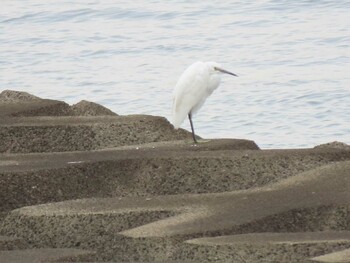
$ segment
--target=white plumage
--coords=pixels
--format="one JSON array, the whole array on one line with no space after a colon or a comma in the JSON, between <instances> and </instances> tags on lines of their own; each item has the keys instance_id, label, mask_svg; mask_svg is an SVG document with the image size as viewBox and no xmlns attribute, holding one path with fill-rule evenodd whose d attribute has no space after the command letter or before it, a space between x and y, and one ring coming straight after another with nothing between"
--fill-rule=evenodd
<instances>
[{"instance_id":1,"label":"white plumage","mask_svg":"<svg viewBox=\"0 0 350 263\"><path fill-rule=\"evenodd\" d=\"M215 62L203 62L199 61L189 66L180 77L175 87L174 92L172 123L177 130L187 116L189 117L194 141L196 142L192 120L192 115L198 111L204 103L205 101L220 84L221 77L221 73L225 73L237 76L235 74L221 68L219 64Z\"/></svg>"}]
</instances>

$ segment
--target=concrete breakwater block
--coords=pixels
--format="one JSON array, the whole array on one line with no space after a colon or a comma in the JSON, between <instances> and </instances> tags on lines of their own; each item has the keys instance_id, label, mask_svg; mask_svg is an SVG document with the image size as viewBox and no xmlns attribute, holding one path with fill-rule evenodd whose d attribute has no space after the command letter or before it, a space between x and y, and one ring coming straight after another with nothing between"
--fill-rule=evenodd
<instances>
[{"instance_id":1,"label":"concrete breakwater block","mask_svg":"<svg viewBox=\"0 0 350 263\"><path fill-rule=\"evenodd\" d=\"M20 250L0 251L0 256L1 262L8 263L29 263L60 262L64 261L69 262L75 262L79 261L90 260L94 253L90 251L83 250L77 249L54 249L46 248L44 249L28 249Z\"/></svg>"},{"instance_id":2,"label":"concrete breakwater block","mask_svg":"<svg viewBox=\"0 0 350 263\"><path fill-rule=\"evenodd\" d=\"M95 197L149 196L160 195L221 192L260 187L323 165L345 160L350 160L350 151L338 149L274 150L267 151L255 150L218 150L216 142L210 142L215 151L206 150L211 146L205 146L202 151L201 146L195 147L182 141L183 145L143 146L125 149L114 149L97 151L29 154L13 154L0 156L0 211L5 212L22 206L80 198Z\"/></svg>"},{"instance_id":3,"label":"concrete breakwater block","mask_svg":"<svg viewBox=\"0 0 350 263\"><path fill-rule=\"evenodd\" d=\"M39 246L59 247L63 245L85 249L96 249L96 260L135 261L190 260L205 262L227 262L227 251L220 247L244 241L246 247L238 250L237 262L261 262L262 254L271 259L283 259L285 253L290 259L307 260L313 257L350 247L348 219L350 204L350 162L346 161L320 167L288 178L266 186L237 191L221 193L124 198L93 198L61 202L21 208L10 212L1 225L1 232L28 240ZM317 218L314 208L345 208L342 213L337 214L336 220L345 224L333 225L334 218ZM303 213L310 220L295 222L291 227L287 216L289 211L307 211L311 214ZM287 234L298 229L321 233ZM207 237L229 235L234 237L219 237L212 239ZM262 232L274 232L280 234L258 234ZM235 236L235 234L251 233L245 236ZM247 254L251 254L248 261L244 261ZM263 239L270 241L261 246ZM273 220L282 222L276 225ZM238 257L244 258L239 261Z\"/></svg>"},{"instance_id":4,"label":"concrete breakwater block","mask_svg":"<svg viewBox=\"0 0 350 263\"><path fill-rule=\"evenodd\" d=\"M0 152L13 153L50 152L77 151L83 151L115 147L127 145L132 145L162 141L167 141L187 139L191 140L191 134L183 129L175 130L172 126L165 118L145 115L134 115L132 116L116 116L72 117L40 117L10 118L2 119L0 123Z\"/></svg>"},{"instance_id":5,"label":"concrete breakwater block","mask_svg":"<svg viewBox=\"0 0 350 263\"><path fill-rule=\"evenodd\" d=\"M199 140L199 144L193 144L191 133L181 129L175 130L165 118L144 115L120 116L95 103L83 101L71 106L64 102L42 99L24 92L2 91L0 98L0 262L136 262L192 263L205 262L346 262L350 245L349 237L350 191L350 147L344 143L333 142L310 149L276 150L262 150L251 140L225 139Z\"/></svg>"},{"instance_id":6,"label":"concrete breakwater block","mask_svg":"<svg viewBox=\"0 0 350 263\"><path fill-rule=\"evenodd\" d=\"M1 236L0 234L0 251L3 250L8 250L21 249L26 247L26 246L25 242L21 239L16 238L7 236Z\"/></svg>"},{"instance_id":7,"label":"concrete breakwater block","mask_svg":"<svg viewBox=\"0 0 350 263\"><path fill-rule=\"evenodd\" d=\"M350 231L323 231L321 232L307 232L285 233L254 233L226 236L193 239L185 242L194 245L189 249L194 252L196 260L205 260L209 258L215 259L216 262L269 262L316 262L311 258L315 255L329 251L336 251L342 248L346 248L350 246ZM346 253L341 251L336 253Z\"/></svg>"},{"instance_id":8,"label":"concrete breakwater block","mask_svg":"<svg viewBox=\"0 0 350 263\"><path fill-rule=\"evenodd\" d=\"M140 144L161 141L169 141L183 139L191 139L191 134L183 129L175 130L172 126L165 118L145 115L124 116L120 116L101 105L91 102L83 101L71 106L64 102L54 100L42 99L24 92L5 90L0 95L0 152L11 153L51 152L74 151L82 151L127 145Z\"/></svg>"},{"instance_id":9,"label":"concrete breakwater block","mask_svg":"<svg viewBox=\"0 0 350 263\"><path fill-rule=\"evenodd\" d=\"M9 90L5 90L0 93L0 117L18 117L41 116L103 116L108 115L117 116L117 114L103 106L95 103L86 101L84 100L71 106L62 101L46 99L42 99L26 92Z\"/></svg>"},{"instance_id":10,"label":"concrete breakwater block","mask_svg":"<svg viewBox=\"0 0 350 263\"><path fill-rule=\"evenodd\" d=\"M347 250L343 250L335 252L320 256L312 258L312 261L315 262L335 263L350 263L350 249L345 249Z\"/></svg>"}]
</instances>

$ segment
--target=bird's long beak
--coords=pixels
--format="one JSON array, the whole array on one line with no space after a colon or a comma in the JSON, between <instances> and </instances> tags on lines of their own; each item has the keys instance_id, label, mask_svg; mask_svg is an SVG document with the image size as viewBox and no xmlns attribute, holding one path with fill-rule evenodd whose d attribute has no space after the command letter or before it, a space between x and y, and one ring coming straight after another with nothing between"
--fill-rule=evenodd
<instances>
[{"instance_id":1,"label":"bird's long beak","mask_svg":"<svg viewBox=\"0 0 350 263\"><path fill-rule=\"evenodd\" d=\"M216 70L220 71L220 72L232 75L237 77L239 76L235 74L226 70L216 67Z\"/></svg>"}]
</instances>

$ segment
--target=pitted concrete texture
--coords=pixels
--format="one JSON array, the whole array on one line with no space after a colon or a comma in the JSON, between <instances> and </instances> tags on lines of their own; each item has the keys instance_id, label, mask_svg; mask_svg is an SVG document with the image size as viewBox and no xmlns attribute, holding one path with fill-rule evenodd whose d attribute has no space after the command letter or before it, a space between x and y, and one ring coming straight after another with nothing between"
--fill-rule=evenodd
<instances>
[{"instance_id":1,"label":"pitted concrete texture","mask_svg":"<svg viewBox=\"0 0 350 263\"><path fill-rule=\"evenodd\" d=\"M114 116L118 115L105 107L96 103L87 101L85 100L83 100L79 102L78 103L71 106L71 109L74 115L79 116L95 116L110 115Z\"/></svg>"},{"instance_id":2,"label":"pitted concrete texture","mask_svg":"<svg viewBox=\"0 0 350 263\"><path fill-rule=\"evenodd\" d=\"M71 106L61 101L42 99L24 92L5 91L0 94L0 236L0 258L0 262L114 262L175 263L236 262L240 263L275 262L344 262L349 255L350 207L350 146L343 143L334 142L318 146L313 149L275 150L261 150L253 141L230 139L199 140L199 144L193 144L191 133L181 129L175 130L165 118L143 115L119 116L100 105L84 101Z\"/></svg>"},{"instance_id":3,"label":"pitted concrete texture","mask_svg":"<svg viewBox=\"0 0 350 263\"><path fill-rule=\"evenodd\" d=\"M44 116L98 116L111 115L116 116L117 114L108 109L101 105L92 102L84 101L84 100L70 107L67 103L61 101L45 99L40 98L25 92L19 91L5 90L0 93L0 118L3 117Z\"/></svg>"},{"instance_id":4,"label":"pitted concrete texture","mask_svg":"<svg viewBox=\"0 0 350 263\"><path fill-rule=\"evenodd\" d=\"M282 233L255 233L227 236L194 239L185 242L193 245L190 249L196 254L195 258L204 260L208 257L214 257L209 253L202 253L205 251L211 251L214 247L216 251L215 257L215 261L226 262L230 261L235 262L235 258L239 262L311 262L310 258L320 253L320 251L324 252L331 251L350 246L350 231L327 231L323 232Z\"/></svg>"},{"instance_id":5,"label":"pitted concrete texture","mask_svg":"<svg viewBox=\"0 0 350 263\"><path fill-rule=\"evenodd\" d=\"M224 149L231 144L234 150L220 150L219 146L223 144L220 140L213 140L209 142L201 143L196 147L186 142L179 142L173 145L154 144L125 149L114 149L97 151L36 154L10 154L0 156L0 201L0 211L5 212L22 206L80 198L97 197L147 196L198 193L211 193L246 189L263 186L314 168L337 161L350 160L350 151L338 149L277 150L262 151L258 150L237 150L236 141L243 149L255 145L247 140L245 145L240 140L224 141Z\"/></svg>"},{"instance_id":6,"label":"pitted concrete texture","mask_svg":"<svg viewBox=\"0 0 350 263\"><path fill-rule=\"evenodd\" d=\"M171 124L164 118L160 117L143 115L123 116L119 116L108 109L93 102L82 101L70 107L66 102L38 98L25 92L9 91L7 90L0 93L0 153L21 153L44 152L83 151L98 149L163 141L170 141L186 139L191 140L191 134L183 129L175 130Z\"/></svg>"},{"instance_id":7,"label":"pitted concrete texture","mask_svg":"<svg viewBox=\"0 0 350 263\"><path fill-rule=\"evenodd\" d=\"M0 93L0 103L5 103L3 102L12 103L17 103L29 101L38 101L42 99L38 97L33 95L26 92L9 90L5 90Z\"/></svg>"},{"instance_id":8,"label":"pitted concrete texture","mask_svg":"<svg viewBox=\"0 0 350 263\"><path fill-rule=\"evenodd\" d=\"M0 234L0 251L3 250L11 250L25 248L26 246L25 242L22 240L17 238L6 236L1 236Z\"/></svg>"},{"instance_id":9,"label":"pitted concrete texture","mask_svg":"<svg viewBox=\"0 0 350 263\"><path fill-rule=\"evenodd\" d=\"M1 262L8 263L32 263L55 262L63 262L61 261L74 262L84 260L90 260L94 253L90 251L83 250L77 249L49 249L30 249L20 250L0 251L0 256Z\"/></svg>"},{"instance_id":10,"label":"pitted concrete texture","mask_svg":"<svg viewBox=\"0 0 350 263\"><path fill-rule=\"evenodd\" d=\"M327 143L316 146L313 148L328 148L333 149L331 148L340 149L345 149L350 150L350 145L348 145L342 142L335 141L333 142Z\"/></svg>"},{"instance_id":11,"label":"pitted concrete texture","mask_svg":"<svg viewBox=\"0 0 350 263\"><path fill-rule=\"evenodd\" d=\"M18 91L6 90L0 93L0 118L5 117L33 116L63 116L72 115L71 107L66 103L61 101L42 99L27 93Z\"/></svg>"},{"instance_id":12,"label":"pitted concrete texture","mask_svg":"<svg viewBox=\"0 0 350 263\"><path fill-rule=\"evenodd\" d=\"M146 115L132 115L128 116L101 116L79 117L38 117L16 118L9 118L1 119L0 126L0 152L7 153L57 152L70 151L84 151L98 149L163 141L169 141L186 139L191 141L191 134L183 129L175 130L173 127L165 118Z\"/></svg>"},{"instance_id":13,"label":"pitted concrete texture","mask_svg":"<svg viewBox=\"0 0 350 263\"><path fill-rule=\"evenodd\" d=\"M59 247L64 245L86 249L95 249L99 260L131 261L190 260L205 262L215 261L220 262L228 262L230 257L240 262L259 262L264 257L282 262L293 262L288 259L298 262L340 249L350 248L349 231L350 193L350 161L346 161L324 166L288 178L267 186L231 192L222 193L124 198L95 198L70 201L20 208L9 213L1 227L2 232L29 240L38 245ZM213 239L192 239L203 236L215 236L254 232L266 232L265 225L269 225L269 231L286 234L257 234L254 240L254 234L242 237L249 237L252 241L230 254L220 252L218 248L224 244L225 237ZM295 221L292 227L284 217L290 210L301 211L314 220L305 221L301 220L299 228L311 231L326 231L319 233L289 234L285 232L296 230ZM344 212L337 214L337 220L345 222L340 225L334 225L332 218L316 218L314 207L328 209L331 213L339 209ZM265 236L271 241L261 247L261 241ZM276 226L269 216L274 216L281 223ZM241 237L231 237L231 241L237 241L245 239ZM248 261L243 257L251 253ZM333 228L339 232L328 231ZM304 212L309 210L311 216ZM92 241L99 239L98 243ZM305 226L306 221L309 225Z\"/></svg>"},{"instance_id":14,"label":"pitted concrete texture","mask_svg":"<svg viewBox=\"0 0 350 263\"><path fill-rule=\"evenodd\" d=\"M187 243L199 245L212 246L223 245L227 246L231 246L237 244L256 244L260 245L271 244L289 244L287 245L310 243L322 243L326 242L335 243L343 242L347 243L350 242L350 231L325 231L321 232L307 232L285 233L254 233L235 235L204 238L199 238L186 241Z\"/></svg>"},{"instance_id":15,"label":"pitted concrete texture","mask_svg":"<svg viewBox=\"0 0 350 263\"><path fill-rule=\"evenodd\" d=\"M345 249L347 250L343 250L335 252L325 255L312 258L313 262L317 262L334 263L350 263L350 249Z\"/></svg>"}]
</instances>

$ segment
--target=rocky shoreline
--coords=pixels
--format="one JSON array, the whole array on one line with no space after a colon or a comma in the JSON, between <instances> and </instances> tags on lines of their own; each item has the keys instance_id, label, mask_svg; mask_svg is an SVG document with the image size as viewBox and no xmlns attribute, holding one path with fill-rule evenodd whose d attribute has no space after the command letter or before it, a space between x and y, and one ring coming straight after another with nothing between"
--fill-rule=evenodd
<instances>
[{"instance_id":1,"label":"rocky shoreline","mask_svg":"<svg viewBox=\"0 0 350 263\"><path fill-rule=\"evenodd\" d=\"M83 101L71 106L64 102L39 98L27 93L7 90L0 93L0 201L0 262L229 262L350 262L350 145L334 142L307 149L261 150L253 141L232 139L200 140L199 145L193 145L191 134L183 129L175 130L165 118L145 115L120 116L106 108L93 102Z\"/></svg>"}]
</instances>

